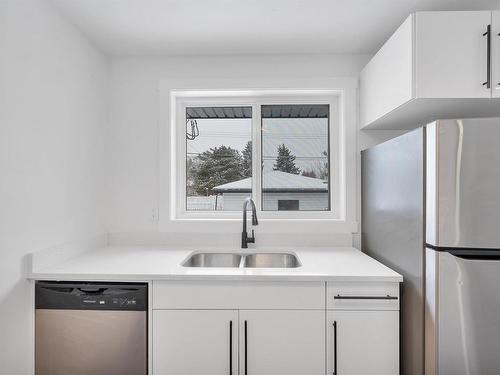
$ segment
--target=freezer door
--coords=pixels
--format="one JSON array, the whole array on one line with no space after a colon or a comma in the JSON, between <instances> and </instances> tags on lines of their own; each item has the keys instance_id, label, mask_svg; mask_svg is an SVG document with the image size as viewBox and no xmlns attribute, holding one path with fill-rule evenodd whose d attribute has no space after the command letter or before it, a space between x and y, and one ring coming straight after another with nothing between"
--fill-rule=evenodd
<instances>
[{"instance_id":1,"label":"freezer door","mask_svg":"<svg viewBox=\"0 0 500 375\"><path fill-rule=\"evenodd\" d=\"M147 375L147 311L110 311L37 309L35 313L35 350L36 354L35 363L35 375Z\"/></svg>"},{"instance_id":2,"label":"freezer door","mask_svg":"<svg viewBox=\"0 0 500 375\"><path fill-rule=\"evenodd\" d=\"M500 119L469 119L467 120L441 120L427 127L427 230L426 241L431 245L445 247L491 248L500 248L500 231L497 226L500 221Z\"/></svg>"},{"instance_id":3,"label":"freezer door","mask_svg":"<svg viewBox=\"0 0 500 375\"><path fill-rule=\"evenodd\" d=\"M500 284L500 260L465 259L453 255L447 252L435 252L428 249L427 254L436 261L434 269L435 283L435 306L428 305L429 309L434 311L434 322L430 321L426 324L429 341L434 341L436 353L434 367L435 371L427 371L428 374L447 375L498 375L500 370L500 294L497 289ZM427 355L427 361L431 360L433 355ZM428 282L428 287L433 288L432 282ZM434 263L430 258L428 264ZM433 291L429 291L429 295L433 295Z\"/></svg>"}]
</instances>

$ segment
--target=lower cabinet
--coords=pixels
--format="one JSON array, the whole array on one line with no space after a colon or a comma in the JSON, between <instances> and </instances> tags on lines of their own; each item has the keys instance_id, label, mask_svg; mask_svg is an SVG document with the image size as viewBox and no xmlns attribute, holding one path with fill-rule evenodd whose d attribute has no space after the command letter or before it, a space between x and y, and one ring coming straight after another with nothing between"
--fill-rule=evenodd
<instances>
[{"instance_id":1,"label":"lower cabinet","mask_svg":"<svg viewBox=\"0 0 500 375\"><path fill-rule=\"evenodd\" d=\"M153 283L152 314L152 375L326 375L399 375L399 283L345 282L326 283L218 282L204 283L194 282L173 282L166 281Z\"/></svg>"},{"instance_id":2,"label":"lower cabinet","mask_svg":"<svg viewBox=\"0 0 500 375\"><path fill-rule=\"evenodd\" d=\"M358 311L344 310L335 310L327 312L327 346L328 374L335 375L399 375L399 311L376 311L362 310Z\"/></svg>"},{"instance_id":3,"label":"lower cabinet","mask_svg":"<svg viewBox=\"0 0 500 375\"><path fill-rule=\"evenodd\" d=\"M274 375L278 374L297 375L325 375L325 311L285 310L241 310L240 315L240 375Z\"/></svg>"},{"instance_id":4,"label":"lower cabinet","mask_svg":"<svg viewBox=\"0 0 500 375\"><path fill-rule=\"evenodd\" d=\"M153 375L187 375L198 374L211 375L236 374L245 375L274 375L278 374L297 375L325 375L325 312L320 310L316 311L293 310L220 310L153 310Z\"/></svg>"},{"instance_id":5,"label":"lower cabinet","mask_svg":"<svg viewBox=\"0 0 500 375\"><path fill-rule=\"evenodd\" d=\"M238 310L153 310L153 375L191 375L195 374L212 375L237 374L238 362Z\"/></svg>"}]
</instances>

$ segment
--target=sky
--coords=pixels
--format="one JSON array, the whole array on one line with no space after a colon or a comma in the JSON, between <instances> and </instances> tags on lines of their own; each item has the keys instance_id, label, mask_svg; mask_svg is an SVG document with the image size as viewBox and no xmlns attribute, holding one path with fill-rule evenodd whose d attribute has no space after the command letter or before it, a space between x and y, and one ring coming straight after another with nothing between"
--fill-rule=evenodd
<instances>
[{"instance_id":1,"label":"sky","mask_svg":"<svg viewBox=\"0 0 500 375\"><path fill-rule=\"evenodd\" d=\"M280 118L269 118L263 119L262 130L262 137L264 164L264 171L271 170L276 158L278 145L284 143L296 157L296 165L303 170L313 169L326 160L322 153L328 149L328 119L322 118L300 118L296 119ZM251 139L251 119L197 119L199 135L194 141L187 140L187 151L191 156L222 145L228 146L241 151Z\"/></svg>"},{"instance_id":2,"label":"sky","mask_svg":"<svg viewBox=\"0 0 500 375\"><path fill-rule=\"evenodd\" d=\"M199 136L193 141L187 140L187 153L201 153L214 147L218 147L222 145L229 146L235 149L242 151L247 143L247 142L251 140L251 133L252 119L198 119L197 121L199 132Z\"/></svg>"}]
</instances>

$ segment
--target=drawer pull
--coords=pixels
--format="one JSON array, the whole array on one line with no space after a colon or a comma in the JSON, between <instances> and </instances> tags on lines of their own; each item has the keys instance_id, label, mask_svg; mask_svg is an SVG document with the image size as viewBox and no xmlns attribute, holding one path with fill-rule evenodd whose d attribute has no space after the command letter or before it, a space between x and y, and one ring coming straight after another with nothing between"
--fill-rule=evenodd
<instances>
[{"instance_id":1,"label":"drawer pull","mask_svg":"<svg viewBox=\"0 0 500 375\"><path fill-rule=\"evenodd\" d=\"M398 300L398 296L392 296L388 295L384 296L347 296L337 295L333 297L336 299L342 300L340 299L349 300Z\"/></svg>"}]
</instances>

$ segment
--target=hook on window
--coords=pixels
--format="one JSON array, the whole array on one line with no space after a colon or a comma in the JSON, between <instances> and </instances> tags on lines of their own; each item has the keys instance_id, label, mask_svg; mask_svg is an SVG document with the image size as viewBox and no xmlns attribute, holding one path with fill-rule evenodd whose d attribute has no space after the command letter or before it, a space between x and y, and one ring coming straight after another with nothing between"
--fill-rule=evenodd
<instances>
[{"instance_id":1,"label":"hook on window","mask_svg":"<svg viewBox=\"0 0 500 375\"><path fill-rule=\"evenodd\" d=\"M187 140L193 140L199 136L199 131L197 121L192 119L187 119L186 124L186 136Z\"/></svg>"}]
</instances>

